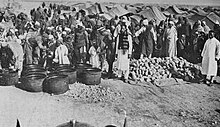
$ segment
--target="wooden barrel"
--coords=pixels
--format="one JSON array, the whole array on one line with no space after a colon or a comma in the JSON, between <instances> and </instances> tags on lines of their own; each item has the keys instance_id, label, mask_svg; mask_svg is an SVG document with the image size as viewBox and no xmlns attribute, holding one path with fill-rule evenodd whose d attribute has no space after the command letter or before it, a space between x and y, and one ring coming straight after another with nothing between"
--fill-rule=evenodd
<instances>
[{"instance_id":1,"label":"wooden barrel","mask_svg":"<svg viewBox=\"0 0 220 127\"><path fill-rule=\"evenodd\" d=\"M80 78L82 73L84 69L92 68L92 65L88 64L81 63L77 63L76 65L77 77L77 81L80 82L81 82L81 78Z\"/></svg>"},{"instance_id":2,"label":"wooden barrel","mask_svg":"<svg viewBox=\"0 0 220 127\"><path fill-rule=\"evenodd\" d=\"M68 78L69 82L67 83L71 84L75 83L77 79L77 73L75 69L73 68L59 68L57 71L57 73L64 75L68 75Z\"/></svg>"},{"instance_id":3,"label":"wooden barrel","mask_svg":"<svg viewBox=\"0 0 220 127\"><path fill-rule=\"evenodd\" d=\"M46 75L45 74L41 74L37 73L39 74L28 74L25 76L21 77L21 84L20 84L15 87L17 87L30 92L42 92L42 88L43 82L46 77Z\"/></svg>"},{"instance_id":4,"label":"wooden barrel","mask_svg":"<svg viewBox=\"0 0 220 127\"><path fill-rule=\"evenodd\" d=\"M54 95L62 94L69 90L68 80L68 76L66 75L62 75L58 74L60 75L53 75L49 77L46 78L44 83L43 84L43 92L46 92L50 94L56 94Z\"/></svg>"},{"instance_id":5,"label":"wooden barrel","mask_svg":"<svg viewBox=\"0 0 220 127\"><path fill-rule=\"evenodd\" d=\"M88 69L84 69L81 75L81 83L88 85L97 85L101 83L101 70L97 68L86 68Z\"/></svg>"},{"instance_id":6,"label":"wooden barrel","mask_svg":"<svg viewBox=\"0 0 220 127\"><path fill-rule=\"evenodd\" d=\"M18 71L13 71L9 70L11 71L5 71L1 73L0 74L0 78L1 82L0 80L0 85L7 86L16 85L17 84L19 80L18 75Z\"/></svg>"}]
</instances>

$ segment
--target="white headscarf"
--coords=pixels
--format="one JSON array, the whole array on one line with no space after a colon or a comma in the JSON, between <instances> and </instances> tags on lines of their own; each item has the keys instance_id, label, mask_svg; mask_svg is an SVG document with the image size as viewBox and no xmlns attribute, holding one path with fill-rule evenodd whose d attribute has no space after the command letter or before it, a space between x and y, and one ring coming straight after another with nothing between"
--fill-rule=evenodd
<instances>
[{"instance_id":1,"label":"white headscarf","mask_svg":"<svg viewBox=\"0 0 220 127\"><path fill-rule=\"evenodd\" d=\"M148 20L146 19L144 20L143 21L143 25L148 25Z\"/></svg>"}]
</instances>

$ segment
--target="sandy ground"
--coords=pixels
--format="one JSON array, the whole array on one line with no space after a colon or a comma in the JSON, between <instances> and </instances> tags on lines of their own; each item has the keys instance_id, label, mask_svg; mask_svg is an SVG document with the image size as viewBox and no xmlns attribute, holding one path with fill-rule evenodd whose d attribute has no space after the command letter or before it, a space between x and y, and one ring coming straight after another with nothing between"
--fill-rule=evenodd
<instances>
[{"instance_id":1,"label":"sandy ground","mask_svg":"<svg viewBox=\"0 0 220 127\"><path fill-rule=\"evenodd\" d=\"M73 84L68 92L62 95L54 95L52 96L46 93L30 93L11 86L0 86L0 127L15 127L17 118L20 121L21 127L56 127L73 119L78 121L87 123L97 127L103 127L110 124L114 124L120 127L122 127L125 116L123 111L127 111L128 127L220 127L220 116L219 112L220 106L220 85L216 84L212 87L209 87L204 84L190 83L178 80L178 82L173 79L169 79L157 82L157 86L149 83L141 83L133 85L124 83L121 81L109 79L110 80L103 80L101 84L105 94L103 95L97 93L96 89L101 89L96 87L83 87L88 90L94 94L85 93L81 93L85 89L78 90L82 87ZM40 3L32 3L28 2L23 4L26 9L26 11ZM113 92L105 93L107 88Z\"/></svg>"},{"instance_id":2,"label":"sandy ground","mask_svg":"<svg viewBox=\"0 0 220 127\"><path fill-rule=\"evenodd\" d=\"M76 93L74 89L77 86L71 85L71 90L62 95L50 95L46 93L30 93L11 86L4 86L0 87L0 127L15 127L16 123L16 119L19 119L21 127L55 127L64 124L73 119L82 122L87 123L96 127L103 127L107 125L112 124L122 127L125 116L123 111L127 112L128 127L220 127L220 115L216 109L220 109L220 85L216 84L210 88L204 84L189 83L179 80L170 79L158 81L156 86L150 83L141 83L132 85L123 83L122 81L107 79L109 80L102 80L101 87L110 89L116 93L115 99L106 98L106 99L93 100L99 98L97 97L92 99L93 101L87 101L93 96L91 95L85 98L81 94ZM91 86L87 88L98 87L96 86Z\"/></svg>"}]
</instances>

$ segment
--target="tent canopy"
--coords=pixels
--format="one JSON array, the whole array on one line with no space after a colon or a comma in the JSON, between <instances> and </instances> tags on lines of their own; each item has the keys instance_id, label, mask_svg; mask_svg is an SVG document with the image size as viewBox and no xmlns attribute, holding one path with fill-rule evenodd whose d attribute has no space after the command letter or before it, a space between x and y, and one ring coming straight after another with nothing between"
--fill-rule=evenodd
<instances>
[{"instance_id":1,"label":"tent canopy","mask_svg":"<svg viewBox=\"0 0 220 127\"><path fill-rule=\"evenodd\" d=\"M120 17L121 16L131 13L131 12L127 10L121 6L119 5L117 5L114 7L110 10L109 9L109 14L115 16L116 16L116 15Z\"/></svg>"},{"instance_id":2,"label":"tent canopy","mask_svg":"<svg viewBox=\"0 0 220 127\"><path fill-rule=\"evenodd\" d=\"M204 16L203 16L196 14L192 14L187 16L188 17L190 22L193 24L199 20L203 20L202 19L206 17Z\"/></svg>"},{"instance_id":3,"label":"tent canopy","mask_svg":"<svg viewBox=\"0 0 220 127\"><path fill-rule=\"evenodd\" d=\"M181 10L174 5L173 6L169 6L165 11L165 14L168 15L178 15L187 14L187 12Z\"/></svg>"},{"instance_id":4,"label":"tent canopy","mask_svg":"<svg viewBox=\"0 0 220 127\"><path fill-rule=\"evenodd\" d=\"M220 17L213 12L211 12L211 13L207 15L203 20L202 18L202 21L206 21L206 24L212 29L216 21L220 22Z\"/></svg>"},{"instance_id":5,"label":"tent canopy","mask_svg":"<svg viewBox=\"0 0 220 127\"><path fill-rule=\"evenodd\" d=\"M138 15L132 15L131 18L133 20L137 23L141 23L140 22L142 18Z\"/></svg>"},{"instance_id":6,"label":"tent canopy","mask_svg":"<svg viewBox=\"0 0 220 127\"><path fill-rule=\"evenodd\" d=\"M195 7L190 11L198 15L205 16L207 16L209 14L200 8L202 7L197 6Z\"/></svg>"},{"instance_id":7,"label":"tent canopy","mask_svg":"<svg viewBox=\"0 0 220 127\"><path fill-rule=\"evenodd\" d=\"M99 5L98 3L98 6L100 10L100 11L104 13L104 12L108 12L108 10L106 6L104 4L100 3Z\"/></svg>"},{"instance_id":8,"label":"tent canopy","mask_svg":"<svg viewBox=\"0 0 220 127\"><path fill-rule=\"evenodd\" d=\"M110 20L114 17L112 16L108 13L104 13L99 15L101 16L99 17L102 17L108 20Z\"/></svg>"},{"instance_id":9,"label":"tent canopy","mask_svg":"<svg viewBox=\"0 0 220 127\"><path fill-rule=\"evenodd\" d=\"M137 14L144 16L142 17L149 19L147 20L156 19L156 23L159 24L161 20L165 20L167 18L155 7L151 7L151 6L147 8L139 13Z\"/></svg>"},{"instance_id":10,"label":"tent canopy","mask_svg":"<svg viewBox=\"0 0 220 127\"><path fill-rule=\"evenodd\" d=\"M97 4L93 4L93 5L87 8L86 8L88 16L89 15L95 15L101 13L101 10L100 12L99 8Z\"/></svg>"}]
</instances>

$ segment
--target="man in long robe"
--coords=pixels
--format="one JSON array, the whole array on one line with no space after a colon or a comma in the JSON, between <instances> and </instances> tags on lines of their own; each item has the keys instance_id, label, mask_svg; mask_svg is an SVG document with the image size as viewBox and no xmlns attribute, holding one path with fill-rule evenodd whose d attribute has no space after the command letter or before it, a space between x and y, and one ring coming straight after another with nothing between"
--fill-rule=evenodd
<instances>
[{"instance_id":1,"label":"man in long robe","mask_svg":"<svg viewBox=\"0 0 220 127\"><path fill-rule=\"evenodd\" d=\"M8 42L8 47L12 50L15 61L14 69L18 70L18 74L19 78L20 78L23 67L23 60L24 54L22 46L20 44L19 38L18 40L17 37L16 37L14 32L10 31L8 32L10 33L7 40L8 41L7 44Z\"/></svg>"},{"instance_id":2,"label":"man in long robe","mask_svg":"<svg viewBox=\"0 0 220 127\"><path fill-rule=\"evenodd\" d=\"M124 75L124 82L128 83L129 69L130 58L132 53L132 39L131 34L128 28L129 24L129 20L128 22L127 17L123 16L122 19L122 23L117 26L114 32L114 36L116 39L116 50L117 64L118 74L118 78L122 78L122 75Z\"/></svg>"},{"instance_id":3,"label":"man in long robe","mask_svg":"<svg viewBox=\"0 0 220 127\"><path fill-rule=\"evenodd\" d=\"M206 84L210 85L213 81L215 75L216 77L217 73L217 61L219 60L220 56L220 43L214 36L214 31L211 30L209 33L209 38L206 42L203 49L201 56L203 57L202 60L202 74L205 75L206 80Z\"/></svg>"},{"instance_id":4,"label":"man in long robe","mask_svg":"<svg viewBox=\"0 0 220 127\"><path fill-rule=\"evenodd\" d=\"M177 54L177 43L176 45L177 41L177 33L176 29L174 25L174 22L172 21L170 21L168 25L170 26L165 30L164 35L164 39L166 47L166 49L165 56L168 57L175 57Z\"/></svg>"},{"instance_id":5,"label":"man in long robe","mask_svg":"<svg viewBox=\"0 0 220 127\"><path fill-rule=\"evenodd\" d=\"M154 29L152 25L148 25L148 20L146 19L144 20L143 21L143 27L135 33L135 36L139 36L140 34L142 35L141 39L142 37L141 44L141 57L146 56L150 58L151 57L153 53L154 45L155 44L157 39L155 30ZM141 34L142 33L144 34Z\"/></svg>"},{"instance_id":6,"label":"man in long robe","mask_svg":"<svg viewBox=\"0 0 220 127\"><path fill-rule=\"evenodd\" d=\"M55 51L55 58L52 60L56 63L61 64L70 64L70 62L68 56L68 51L67 47L63 44L63 40L62 39L58 39L60 40L57 40L57 46L58 46Z\"/></svg>"}]
</instances>

